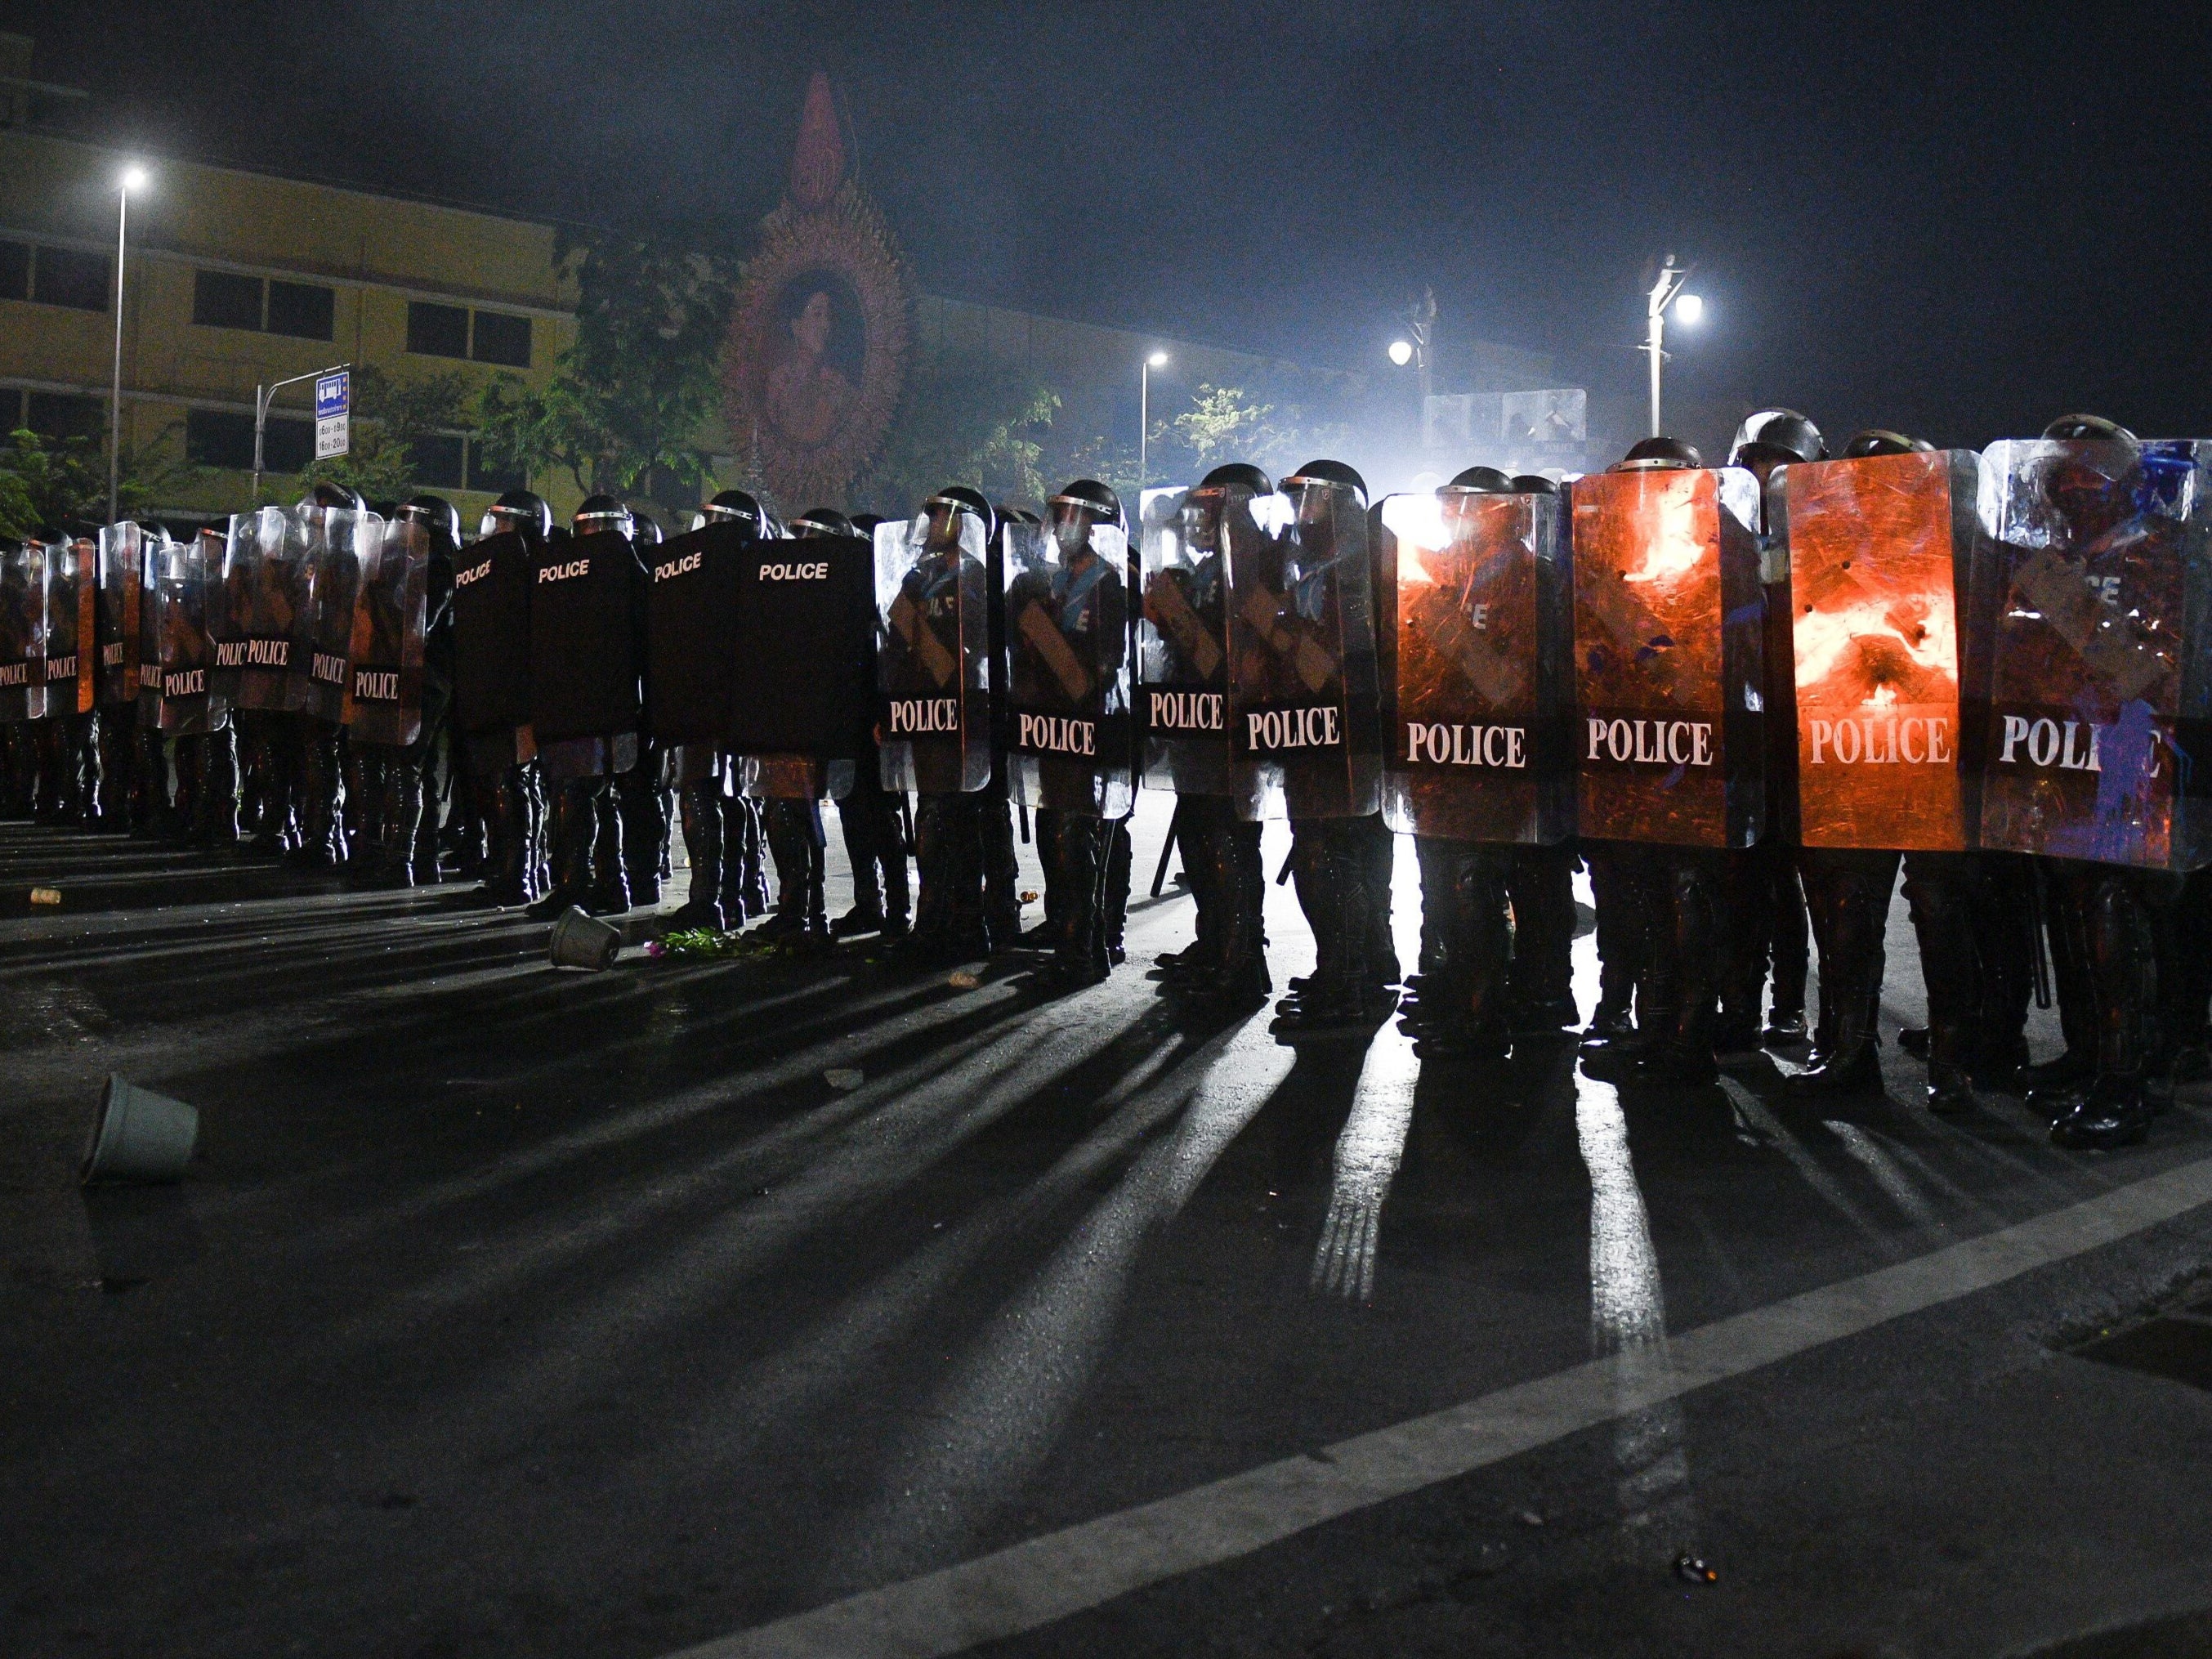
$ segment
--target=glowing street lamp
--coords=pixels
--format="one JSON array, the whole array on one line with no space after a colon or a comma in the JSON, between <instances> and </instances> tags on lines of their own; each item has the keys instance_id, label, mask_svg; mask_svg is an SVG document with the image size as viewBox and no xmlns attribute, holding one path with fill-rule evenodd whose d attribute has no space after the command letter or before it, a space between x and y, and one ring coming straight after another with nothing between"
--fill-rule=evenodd
<instances>
[{"instance_id":1,"label":"glowing street lamp","mask_svg":"<svg viewBox=\"0 0 2212 1659\"><path fill-rule=\"evenodd\" d=\"M1148 481L1148 390L1149 374L1152 370L1166 367L1170 361L1169 355L1164 350L1154 350L1146 357L1140 368L1140 415L1139 491L1142 491Z\"/></svg>"},{"instance_id":2,"label":"glowing street lamp","mask_svg":"<svg viewBox=\"0 0 2212 1659\"><path fill-rule=\"evenodd\" d=\"M110 421L110 474L106 520L112 525L117 520L119 486L121 350L123 343L125 264L127 248L127 209L131 192L144 189L150 181L144 167L133 163L126 167L118 179L118 235L116 264L116 289Z\"/></svg>"},{"instance_id":3,"label":"glowing street lamp","mask_svg":"<svg viewBox=\"0 0 2212 1659\"><path fill-rule=\"evenodd\" d=\"M1671 305L1680 323L1695 325L1702 318L1705 307L1699 295L1680 292L1689 268L1676 268L1670 252L1647 294L1647 342L1642 348L1650 356L1650 436L1662 435L1662 366L1667 356L1662 345L1665 314Z\"/></svg>"},{"instance_id":4,"label":"glowing street lamp","mask_svg":"<svg viewBox=\"0 0 2212 1659\"><path fill-rule=\"evenodd\" d=\"M1388 349L1388 355L1393 364L1401 368L1407 366L1413 358L1414 348L1410 341L1401 338L1392 341Z\"/></svg>"}]
</instances>

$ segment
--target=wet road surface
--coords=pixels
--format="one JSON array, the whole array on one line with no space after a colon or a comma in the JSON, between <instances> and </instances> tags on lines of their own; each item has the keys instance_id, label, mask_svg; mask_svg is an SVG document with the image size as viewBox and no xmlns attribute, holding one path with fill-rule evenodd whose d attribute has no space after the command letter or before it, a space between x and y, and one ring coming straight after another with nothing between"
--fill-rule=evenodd
<instances>
[{"instance_id":1,"label":"wet road surface","mask_svg":"<svg viewBox=\"0 0 2212 1659\"><path fill-rule=\"evenodd\" d=\"M1129 963L1102 987L1054 997L1018 956L979 964L974 989L888 966L861 945L806 963L623 958L597 976L547 968L544 925L465 908L454 888L375 896L263 865L27 825L0 828L0 1653L475 1656L714 1653L1972 1655L2212 1651L2212 1385L2066 1352L2149 1310L2212 1324L2212 1095L2188 1090L2144 1149L2094 1158L2057 1153L2017 1100L1946 1122L1914 1108L1922 1069L1888 1044L1890 1099L1795 1105L1771 1062L1707 1090L1620 1090L1577 1076L1570 1044L1535 1044L1504 1066L1419 1064L1404 1036L1280 1046L1267 1018L1194 1023L1160 1000L1143 968L1189 933L1177 890L1133 912ZM201 1109L201 1155L179 1189L82 1193L72 1176L99 1081L112 1070ZM1921 1012L1903 905L1893 907L1885 1034ZM1289 888L1269 889L1277 981L1311 961ZM1419 920L1410 848L1402 848L1396 921L1409 966ZM1167 814L1155 796L1140 816L1135 866L1148 878ZM1583 1008L1595 986L1589 938L1576 945Z\"/></svg>"}]
</instances>

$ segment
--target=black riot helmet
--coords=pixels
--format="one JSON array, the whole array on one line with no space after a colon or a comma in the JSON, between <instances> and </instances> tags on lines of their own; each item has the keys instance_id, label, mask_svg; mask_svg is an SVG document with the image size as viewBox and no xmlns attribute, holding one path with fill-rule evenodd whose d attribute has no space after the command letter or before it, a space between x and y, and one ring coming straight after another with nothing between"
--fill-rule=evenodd
<instances>
[{"instance_id":1,"label":"black riot helmet","mask_svg":"<svg viewBox=\"0 0 2212 1659\"><path fill-rule=\"evenodd\" d=\"M872 539L877 528L884 522L884 515L864 512L851 515L850 522L854 533Z\"/></svg>"},{"instance_id":2,"label":"black riot helmet","mask_svg":"<svg viewBox=\"0 0 2212 1659\"><path fill-rule=\"evenodd\" d=\"M1071 483L1048 501L1056 524L1066 515L1079 515L1091 524L1103 524L1127 529L1127 518L1118 495L1111 487L1096 479L1082 478Z\"/></svg>"},{"instance_id":3,"label":"black riot helmet","mask_svg":"<svg viewBox=\"0 0 2212 1659\"><path fill-rule=\"evenodd\" d=\"M612 532L628 538L635 534L635 520L630 509L615 495L605 494L593 494L584 499L572 518L572 533L579 538L596 533Z\"/></svg>"},{"instance_id":4,"label":"black riot helmet","mask_svg":"<svg viewBox=\"0 0 2212 1659\"><path fill-rule=\"evenodd\" d=\"M818 507L810 509L791 521L790 529L798 538L850 536L855 533L854 525L843 513L832 507Z\"/></svg>"},{"instance_id":5,"label":"black riot helmet","mask_svg":"<svg viewBox=\"0 0 2212 1659\"><path fill-rule=\"evenodd\" d=\"M769 533L769 516L757 497L746 490L733 489L719 492L701 508L693 523L694 530L715 523L736 523L750 528L757 538L765 538Z\"/></svg>"},{"instance_id":6,"label":"black riot helmet","mask_svg":"<svg viewBox=\"0 0 2212 1659\"><path fill-rule=\"evenodd\" d=\"M1514 482L1497 468L1476 465L1463 470L1442 488L1439 493L1457 492L1493 494L1513 493Z\"/></svg>"},{"instance_id":7,"label":"black riot helmet","mask_svg":"<svg viewBox=\"0 0 2212 1659\"><path fill-rule=\"evenodd\" d=\"M458 546L460 541L461 522L458 510L446 499L436 495L425 493L414 495L400 505L392 516L397 519L421 525L432 531L443 532L451 543Z\"/></svg>"},{"instance_id":8,"label":"black riot helmet","mask_svg":"<svg viewBox=\"0 0 2212 1659\"><path fill-rule=\"evenodd\" d=\"M1883 428L1866 428L1854 434L1845 445L1844 453L1844 459L1863 459L1919 453L1932 453L1934 447L1926 441L1911 438L1897 431Z\"/></svg>"},{"instance_id":9,"label":"black riot helmet","mask_svg":"<svg viewBox=\"0 0 2212 1659\"><path fill-rule=\"evenodd\" d=\"M551 536L554 521L550 506L537 494L526 489L502 493L483 515L479 526L479 536L487 537L510 530L520 532L528 540L543 541Z\"/></svg>"},{"instance_id":10,"label":"black riot helmet","mask_svg":"<svg viewBox=\"0 0 2212 1659\"><path fill-rule=\"evenodd\" d=\"M1226 464L1212 470L1201 481L1200 489L1230 488L1248 490L1257 496L1273 493L1274 486L1266 472L1255 464L1240 462Z\"/></svg>"},{"instance_id":11,"label":"black riot helmet","mask_svg":"<svg viewBox=\"0 0 2212 1659\"><path fill-rule=\"evenodd\" d=\"M665 540L663 531L658 521L649 513L632 508L632 540L639 545L658 545Z\"/></svg>"},{"instance_id":12,"label":"black riot helmet","mask_svg":"<svg viewBox=\"0 0 2212 1659\"><path fill-rule=\"evenodd\" d=\"M299 504L303 507L359 511L363 507L362 499L356 492L343 485L325 480L317 482Z\"/></svg>"},{"instance_id":13,"label":"black riot helmet","mask_svg":"<svg viewBox=\"0 0 2212 1659\"><path fill-rule=\"evenodd\" d=\"M1751 465L1760 460L1779 465L1814 462L1825 458L1826 449L1818 428L1807 416L1793 410L1779 408L1754 413L1744 422L1738 441L1731 448L1730 465Z\"/></svg>"},{"instance_id":14,"label":"black riot helmet","mask_svg":"<svg viewBox=\"0 0 2212 1659\"><path fill-rule=\"evenodd\" d=\"M2094 415L2077 413L2063 416L2051 422L2041 434L2044 439L2057 441L2097 441L2136 442L2136 434L2108 419Z\"/></svg>"},{"instance_id":15,"label":"black riot helmet","mask_svg":"<svg viewBox=\"0 0 2212 1659\"><path fill-rule=\"evenodd\" d=\"M1511 489L1516 494L1535 494L1557 496L1562 492L1558 483L1540 474L1516 475L1510 481Z\"/></svg>"},{"instance_id":16,"label":"black riot helmet","mask_svg":"<svg viewBox=\"0 0 2212 1659\"><path fill-rule=\"evenodd\" d=\"M1618 471L1696 469L1704 466L1702 456L1694 447L1680 439L1666 436L1655 436L1638 441L1610 471Z\"/></svg>"},{"instance_id":17,"label":"black riot helmet","mask_svg":"<svg viewBox=\"0 0 2212 1659\"><path fill-rule=\"evenodd\" d=\"M1362 507L1366 506L1366 486L1363 477L1347 464L1322 458L1310 462L1281 481L1285 489L1302 490L1316 487L1332 489L1348 489L1356 492Z\"/></svg>"},{"instance_id":18,"label":"black riot helmet","mask_svg":"<svg viewBox=\"0 0 2212 1659\"><path fill-rule=\"evenodd\" d=\"M958 543L962 538L952 521L960 514L969 514L978 522L987 547L996 538L997 522L995 512L981 492L967 485L957 484L945 487L926 501L924 509L931 521L933 532L942 531L950 532L945 542L940 542L934 532L930 539L939 546Z\"/></svg>"}]
</instances>

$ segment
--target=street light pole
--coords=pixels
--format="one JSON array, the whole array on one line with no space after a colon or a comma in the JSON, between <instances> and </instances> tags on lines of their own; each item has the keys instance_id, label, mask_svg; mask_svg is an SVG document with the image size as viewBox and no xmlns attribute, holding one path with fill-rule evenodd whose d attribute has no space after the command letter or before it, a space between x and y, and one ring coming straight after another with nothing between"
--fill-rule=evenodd
<instances>
[{"instance_id":1,"label":"street light pole","mask_svg":"<svg viewBox=\"0 0 2212 1659\"><path fill-rule=\"evenodd\" d=\"M349 369L349 362L338 364L263 386L257 385L256 392L252 496L255 506L258 506L264 465L264 442L266 416L276 392L283 387Z\"/></svg>"},{"instance_id":2,"label":"street light pole","mask_svg":"<svg viewBox=\"0 0 2212 1659\"><path fill-rule=\"evenodd\" d=\"M1643 348L1649 356L1650 436L1662 436L1662 366L1666 356L1663 348L1664 314L1668 305L1674 301L1689 273L1687 268L1676 268L1672 253L1668 254L1647 295L1647 341Z\"/></svg>"},{"instance_id":3,"label":"street light pole","mask_svg":"<svg viewBox=\"0 0 2212 1659\"><path fill-rule=\"evenodd\" d=\"M1148 480L1148 389L1149 374L1153 368L1165 366L1169 360L1165 351L1154 351L1147 356L1140 367L1140 413L1139 492L1140 495Z\"/></svg>"},{"instance_id":4,"label":"street light pole","mask_svg":"<svg viewBox=\"0 0 2212 1659\"><path fill-rule=\"evenodd\" d=\"M106 518L111 526L117 521L119 491L121 354L123 349L125 269L127 247L127 204L131 191L145 184L145 173L134 165L125 169L118 182L118 233L116 264L115 319L112 372L110 424L110 471Z\"/></svg>"}]
</instances>

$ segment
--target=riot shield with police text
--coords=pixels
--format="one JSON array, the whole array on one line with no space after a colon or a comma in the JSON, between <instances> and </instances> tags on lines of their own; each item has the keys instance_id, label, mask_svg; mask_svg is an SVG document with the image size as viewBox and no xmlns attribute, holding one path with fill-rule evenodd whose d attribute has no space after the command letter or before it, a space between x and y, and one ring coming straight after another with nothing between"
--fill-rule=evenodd
<instances>
[{"instance_id":1,"label":"riot shield with police text","mask_svg":"<svg viewBox=\"0 0 2212 1659\"><path fill-rule=\"evenodd\" d=\"M96 606L99 554L96 540L88 538L62 539L46 545L45 563L46 640L46 671L47 715L60 716L89 713L95 704Z\"/></svg>"},{"instance_id":2,"label":"riot shield with police text","mask_svg":"<svg viewBox=\"0 0 2212 1659\"><path fill-rule=\"evenodd\" d=\"M1360 817L1380 810L1382 770L1368 510L1353 490L1315 486L1293 495L1234 497L1221 522L1228 571L1229 720L1231 754L1256 775L1263 813L1297 818Z\"/></svg>"},{"instance_id":3,"label":"riot shield with police text","mask_svg":"<svg viewBox=\"0 0 2212 1659\"><path fill-rule=\"evenodd\" d=\"M311 608L311 568L303 523L281 508L270 507L231 519L213 605L216 651L214 694L222 702L247 710L281 711L296 707L304 687L304 665L294 661L304 647Z\"/></svg>"},{"instance_id":4,"label":"riot shield with police text","mask_svg":"<svg viewBox=\"0 0 2212 1659\"><path fill-rule=\"evenodd\" d=\"M850 535L750 541L740 561L734 635L725 646L743 666L730 690L722 744L757 761L767 781L757 793L780 787L785 763L806 762L809 792L839 799L849 792L877 711L878 616L874 544Z\"/></svg>"},{"instance_id":5,"label":"riot shield with police text","mask_svg":"<svg viewBox=\"0 0 2212 1659\"><path fill-rule=\"evenodd\" d=\"M211 532L183 542L164 542L155 550L151 571L154 606L152 623L158 653L155 679L160 690L158 726L163 736L198 736L219 728L227 720L227 707L212 689L217 644L210 631L210 612L228 566L229 548L235 544L235 525L232 535L224 538Z\"/></svg>"},{"instance_id":6,"label":"riot shield with police text","mask_svg":"<svg viewBox=\"0 0 2212 1659\"><path fill-rule=\"evenodd\" d=\"M294 514L307 547L307 600L300 645L294 653L295 664L304 666L304 678L294 705L325 721L342 722L350 688L349 660L364 562L373 556L385 526L380 515L369 513L302 506Z\"/></svg>"},{"instance_id":7,"label":"riot shield with police text","mask_svg":"<svg viewBox=\"0 0 2212 1659\"><path fill-rule=\"evenodd\" d=\"M20 723L42 717L46 709L45 553L38 544L27 541L13 544L0 542L0 723Z\"/></svg>"},{"instance_id":8,"label":"riot shield with police text","mask_svg":"<svg viewBox=\"0 0 2212 1659\"><path fill-rule=\"evenodd\" d=\"M750 526L714 521L647 550L648 580L646 597L644 684L646 728L659 743L720 744L728 720L730 693L742 658L738 652L738 595L743 568L754 538Z\"/></svg>"},{"instance_id":9,"label":"riot shield with police text","mask_svg":"<svg viewBox=\"0 0 2212 1659\"><path fill-rule=\"evenodd\" d=\"M1128 814L1133 801L1134 742L1130 694L1130 626L1127 535L1119 526L1076 522L1061 536L1054 526L1015 524L1003 529L1009 783L1018 803L1079 816L1117 819Z\"/></svg>"},{"instance_id":10,"label":"riot shield with police text","mask_svg":"<svg viewBox=\"0 0 2212 1659\"><path fill-rule=\"evenodd\" d=\"M133 633L137 654L136 684L139 716L148 731L158 729L161 704L160 646L156 594L159 569L170 540L165 531L156 528L145 532L140 538L137 595L137 620Z\"/></svg>"},{"instance_id":11,"label":"riot shield with police text","mask_svg":"<svg viewBox=\"0 0 2212 1659\"><path fill-rule=\"evenodd\" d=\"M1763 834L1765 816L1764 601L1755 531L1758 491L1751 473L1733 468L1631 470L1587 476L1571 485L1575 664L1577 680L1577 833L1583 837L1715 848L1747 848Z\"/></svg>"},{"instance_id":12,"label":"riot shield with police text","mask_svg":"<svg viewBox=\"0 0 2212 1659\"><path fill-rule=\"evenodd\" d=\"M1258 797L1255 769L1231 757L1228 724L1227 582L1221 529L1225 520L1245 512L1234 503L1244 492L1216 488L1146 489L1140 499L1141 623L1139 629L1136 714L1143 743L1143 776L1147 786L1185 794L1233 797L1247 818L1257 814Z\"/></svg>"},{"instance_id":13,"label":"riot shield with police text","mask_svg":"<svg viewBox=\"0 0 2212 1659\"><path fill-rule=\"evenodd\" d=\"M1778 471L1768 486L1768 524L1787 549L1795 699L1798 837L1808 848L1959 851L1976 844L1978 722L1970 726L1959 627L1979 540L1978 456L1959 450L1794 464Z\"/></svg>"},{"instance_id":14,"label":"riot shield with police text","mask_svg":"<svg viewBox=\"0 0 2212 1659\"><path fill-rule=\"evenodd\" d=\"M348 659L348 684L342 718L356 742L397 747L411 746L421 734L423 715L425 632L432 533L428 526L406 519L394 519L356 533L355 549L359 562L359 578Z\"/></svg>"},{"instance_id":15,"label":"riot shield with police text","mask_svg":"<svg viewBox=\"0 0 2212 1659\"><path fill-rule=\"evenodd\" d=\"M972 793L988 786L992 773L988 554L981 520L965 512L936 515L940 528L933 534L931 514L877 527L875 542L876 593L881 633L878 684L884 700L880 777L886 790L940 793Z\"/></svg>"},{"instance_id":16,"label":"riot shield with police text","mask_svg":"<svg viewBox=\"0 0 2212 1659\"><path fill-rule=\"evenodd\" d=\"M2006 441L1984 453L1984 515L1993 532L1985 580L1978 582L1968 654L1986 638L1990 678L1981 807L1981 843L1987 848L2166 870L2194 870L2212 858L2212 441Z\"/></svg>"},{"instance_id":17,"label":"riot shield with police text","mask_svg":"<svg viewBox=\"0 0 2212 1659\"><path fill-rule=\"evenodd\" d=\"M1387 497L1376 511L1379 648L1389 752L1385 777L1386 808L1393 830L1419 836L1488 842L1553 844L1572 833L1574 801L1570 629L1571 583L1565 516L1556 495L1494 495L1447 491Z\"/></svg>"},{"instance_id":18,"label":"riot shield with police text","mask_svg":"<svg viewBox=\"0 0 2212 1659\"><path fill-rule=\"evenodd\" d=\"M530 629L532 722L538 744L578 738L616 736L636 732L641 722L641 620L646 572L630 540L615 531L605 531L578 537L556 537L539 552L532 592Z\"/></svg>"},{"instance_id":19,"label":"riot shield with police text","mask_svg":"<svg viewBox=\"0 0 2212 1659\"><path fill-rule=\"evenodd\" d=\"M531 544L519 531L508 530L485 537L455 555L453 614L455 725L462 733L474 734L511 730L530 722L531 607L538 562Z\"/></svg>"},{"instance_id":20,"label":"riot shield with police text","mask_svg":"<svg viewBox=\"0 0 2212 1659\"><path fill-rule=\"evenodd\" d=\"M98 704L103 708L119 708L137 702L142 659L140 644L142 570L145 538L138 525L127 521L102 527L98 535L96 619L97 652L95 668Z\"/></svg>"}]
</instances>

